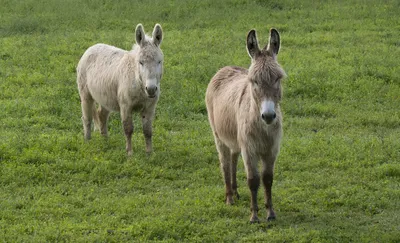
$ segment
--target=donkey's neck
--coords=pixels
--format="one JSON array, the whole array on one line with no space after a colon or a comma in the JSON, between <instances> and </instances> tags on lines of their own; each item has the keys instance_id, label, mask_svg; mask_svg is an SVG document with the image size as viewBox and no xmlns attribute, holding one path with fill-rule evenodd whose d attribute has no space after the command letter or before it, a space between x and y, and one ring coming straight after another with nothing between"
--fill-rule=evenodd
<instances>
[{"instance_id":1,"label":"donkey's neck","mask_svg":"<svg viewBox=\"0 0 400 243\"><path fill-rule=\"evenodd\" d=\"M259 118L260 112L260 108L254 97L253 97L251 84L249 80L246 80L246 85L245 85L242 99L242 105L241 109L242 109L249 122L252 121L257 121Z\"/></svg>"},{"instance_id":2,"label":"donkey's neck","mask_svg":"<svg viewBox=\"0 0 400 243\"><path fill-rule=\"evenodd\" d=\"M144 85L144 83L140 76L138 64L137 66L137 60L140 50L140 46L136 44L134 44L131 51L130 50L128 54L129 56L129 61L131 65L133 73L134 73L135 77L135 81L141 85L144 90L145 83Z\"/></svg>"},{"instance_id":3,"label":"donkey's neck","mask_svg":"<svg viewBox=\"0 0 400 243\"><path fill-rule=\"evenodd\" d=\"M133 55L137 55L135 54L138 53L140 49L140 46L136 44L135 43L132 47L132 50L129 52L134 53L136 53Z\"/></svg>"}]
</instances>

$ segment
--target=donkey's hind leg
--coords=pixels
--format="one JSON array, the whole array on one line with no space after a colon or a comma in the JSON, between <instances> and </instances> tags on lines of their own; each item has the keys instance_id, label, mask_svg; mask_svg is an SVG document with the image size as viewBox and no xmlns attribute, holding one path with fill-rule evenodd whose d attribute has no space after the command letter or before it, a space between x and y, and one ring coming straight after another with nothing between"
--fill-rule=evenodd
<instances>
[{"instance_id":1,"label":"donkey's hind leg","mask_svg":"<svg viewBox=\"0 0 400 243\"><path fill-rule=\"evenodd\" d=\"M108 124L108 120L110 112L110 111L105 108L106 107L100 106L98 110L98 123L99 129L102 135L106 137L108 136L108 130L107 128Z\"/></svg>"},{"instance_id":2,"label":"donkey's hind leg","mask_svg":"<svg viewBox=\"0 0 400 243\"><path fill-rule=\"evenodd\" d=\"M225 186L226 194L225 201L227 205L231 205L234 203L233 196L232 179L231 154L230 149L217 138L215 138L215 141L216 145L219 155L220 165L221 171L224 177Z\"/></svg>"},{"instance_id":3,"label":"donkey's hind leg","mask_svg":"<svg viewBox=\"0 0 400 243\"><path fill-rule=\"evenodd\" d=\"M91 138L91 132L92 114L94 103L94 99L93 101L92 97L82 97L84 95L81 95L81 99L82 114L82 118L84 133L84 137L87 141L88 140Z\"/></svg>"},{"instance_id":4,"label":"donkey's hind leg","mask_svg":"<svg viewBox=\"0 0 400 243\"><path fill-rule=\"evenodd\" d=\"M236 176L237 172L237 165L238 159L240 152L231 152L231 177L233 193L236 197L238 200L240 197L237 188L238 188L237 184L237 180Z\"/></svg>"}]
</instances>

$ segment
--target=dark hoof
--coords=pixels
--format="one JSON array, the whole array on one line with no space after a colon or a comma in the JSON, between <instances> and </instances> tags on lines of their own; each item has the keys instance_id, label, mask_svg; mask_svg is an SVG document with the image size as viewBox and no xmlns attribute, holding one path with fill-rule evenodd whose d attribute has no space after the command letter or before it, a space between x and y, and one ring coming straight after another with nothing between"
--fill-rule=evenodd
<instances>
[{"instance_id":1,"label":"dark hoof","mask_svg":"<svg viewBox=\"0 0 400 243\"><path fill-rule=\"evenodd\" d=\"M276 216L275 215L273 216L268 216L267 221L270 222L276 220Z\"/></svg>"},{"instance_id":2,"label":"dark hoof","mask_svg":"<svg viewBox=\"0 0 400 243\"><path fill-rule=\"evenodd\" d=\"M226 197L225 200L226 205L234 205L234 198L233 200L232 196L228 197Z\"/></svg>"},{"instance_id":3,"label":"dark hoof","mask_svg":"<svg viewBox=\"0 0 400 243\"><path fill-rule=\"evenodd\" d=\"M250 220L250 224L260 223L260 221L256 216L255 218L251 218Z\"/></svg>"},{"instance_id":4,"label":"dark hoof","mask_svg":"<svg viewBox=\"0 0 400 243\"><path fill-rule=\"evenodd\" d=\"M235 195L238 201L240 198L240 197L239 193L236 192Z\"/></svg>"}]
</instances>

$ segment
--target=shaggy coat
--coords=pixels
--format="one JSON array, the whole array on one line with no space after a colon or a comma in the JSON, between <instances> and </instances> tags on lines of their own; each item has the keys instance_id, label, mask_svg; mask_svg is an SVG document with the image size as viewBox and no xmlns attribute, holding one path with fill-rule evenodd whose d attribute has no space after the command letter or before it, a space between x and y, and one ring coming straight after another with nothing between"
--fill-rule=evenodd
<instances>
[{"instance_id":1,"label":"shaggy coat","mask_svg":"<svg viewBox=\"0 0 400 243\"><path fill-rule=\"evenodd\" d=\"M91 123L93 119L96 127L100 130L102 135L107 136L107 123L110 111L115 111L120 112L126 140L126 150L129 156L132 154L131 138L133 133L132 112L135 111L140 112L142 119L143 131L146 144L146 152L152 152L152 124L155 114L155 108L159 98L160 92L160 82L163 70L163 54L160 48L163 33L160 25L156 24L151 38L145 35L142 24L138 24L135 31L136 43L131 51L127 51L111 46L104 44L97 44L87 49L81 58L77 67L77 82L81 101L84 136L87 140L91 138ZM95 102L100 107L96 110Z\"/></svg>"},{"instance_id":2,"label":"shaggy coat","mask_svg":"<svg viewBox=\"0 0 400 243\"><path fill-rule=\"evenodd\" d=\"M274 219L275 215L272 205L272 195L271 190L273 179L274 164L279 152L282 133L282 117L279 105L282 91L281 80L286 74L277 62L277 55L279 51L280 43L279 33L275 29L271 29L269 43L263 50L259 49L255 30L250 31L247 38L247 49L252 61L249 70L240 67L228 66L219 70L209 83L206 93L206 103L209 120L215 140L226 188L226 204L234 204L233 195L239 196L237 191L236 172L238 157L241 152L247 175L247 180L251 193L251 222L258 222L257 192L260 184L260 176L258 172L258 161L262 160L262 171L261 176L265 191L265 202L268 214L268 220Z\"/></svg>"}]
</instances>

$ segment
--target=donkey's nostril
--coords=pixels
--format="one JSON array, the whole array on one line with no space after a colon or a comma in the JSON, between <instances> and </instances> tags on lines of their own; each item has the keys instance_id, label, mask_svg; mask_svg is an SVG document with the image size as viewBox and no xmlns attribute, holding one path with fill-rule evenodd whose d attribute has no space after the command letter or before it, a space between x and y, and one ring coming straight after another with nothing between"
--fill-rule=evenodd
<instances>
[{"instance_id":1,"label":"donkey's nostril","mask_svg":"<svg viewBox=\"0 0 400 243\"><path fill-rule=\"evenodd\" d=\"M157 90L157 86L153 85L148 86L144 87L146 88L146 91L149 97L154 97L156 94Z\"/></svg>"},{"instance_id":2,"label":"donkey's nostril","mask_svg":"<svg viewBox=\"0 0 400 243\"><path fill-rule=\"evenodd\" d=\"M263 113L261 116L263 120L269 124L276 118L276 114L275 112L273 113Z\"/></svg>"}]
</instances>

